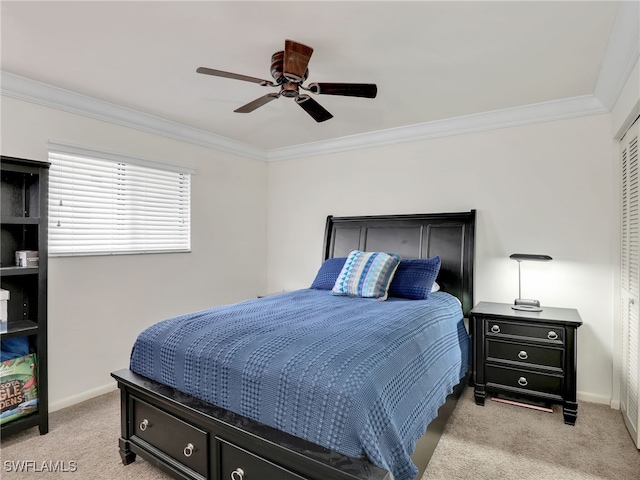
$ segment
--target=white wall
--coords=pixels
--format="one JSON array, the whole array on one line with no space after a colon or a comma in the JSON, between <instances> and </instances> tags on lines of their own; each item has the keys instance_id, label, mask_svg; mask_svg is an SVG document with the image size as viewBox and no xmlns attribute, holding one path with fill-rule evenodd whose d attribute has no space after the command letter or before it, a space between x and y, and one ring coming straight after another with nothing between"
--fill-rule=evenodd
<instances>
[{"instance_id":1,"label":"white wall","mask_svg":"<svg viewBox=\"0 0 640 480\"><path fill-rule=\"evenodd\" d=\"M617 189L615 153L612 130L637 107L638 93L631 84L622 94L612 114L545 123L310 158L266 164L5 97L2 101L1 154L46 160L48 138L193 167L192 253L174 254L50 259L49 295L50 397L53 410L115 387L108 373L127 366L130 349L136 335L147 325L171 315L252 297L259 292L308 287L320 263L325 216L478 210L475 300L510 302L517 296L517 264L507 258L513 252L550 254L555 261L543 264L523 264L523 296L542 299L543 304L578 308L585 323L579 330L578 390L580 399L609 403L617 384L612 378L613 358L617 358L613 340L614 288L617 241Z\"/></svg>"},{"instance_id":2,"label":"white wall","mask_svg":"<svg viewBox=\"0 0 640 480\"><path fill-rule=\"evenodd\" d=\"M323 234L326 216L444 212L477 209L475 284L475 301L512 302L517 296L517 263L507 258L512 253L539 253L552 255L553 262L523 264L523 297L539 298L544 305L578 308L584 322L578 333L578 390L580 399L609 403L612 389L613 241L613 177L611 115L599 115L436 139L425 141L274 163L268 165L268 289L272 291L309 287L321 262Z\"/></svg>"},{"instance_id":3,"label":"white wall","mask_svg":"<svg viewBox=\"0 0 640 480\"><path fill-rule=\"evenodd\" d=\"M114 388L115 383L108 373L128 366L130 351L137 334L148 325L173 315L253 297L266 287L266 164L157 136L18 100L2 97L1 152L5 155L41 160L47 160L47 141L51 139L191 167L197 171L192 179L192 252L179 254L104 256L68 258L51 258L49 264L49 370L50 406L54 410Z\"/></svg>"}]
</instances>

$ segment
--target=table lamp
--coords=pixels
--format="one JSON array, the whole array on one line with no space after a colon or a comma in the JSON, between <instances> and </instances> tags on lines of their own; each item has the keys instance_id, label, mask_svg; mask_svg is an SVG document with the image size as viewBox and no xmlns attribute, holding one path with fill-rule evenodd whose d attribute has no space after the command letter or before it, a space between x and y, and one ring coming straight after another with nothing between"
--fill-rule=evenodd
<instances>
[{"instance_id":1,"label":"table lamp","mask_svg":"<svg viewBox=\"0 0 640 480\"><path fill-rule=\"evenodd\" d=\"M514 302L512 309L533 312L540 312L542 309L538 300L528 299L523 299L521 293L521 261L549 261L553 258L547 255L531 254L513 254L509 257L518 262L518 270L519 284L518 297Z\"/></svg>"}]
</instances>

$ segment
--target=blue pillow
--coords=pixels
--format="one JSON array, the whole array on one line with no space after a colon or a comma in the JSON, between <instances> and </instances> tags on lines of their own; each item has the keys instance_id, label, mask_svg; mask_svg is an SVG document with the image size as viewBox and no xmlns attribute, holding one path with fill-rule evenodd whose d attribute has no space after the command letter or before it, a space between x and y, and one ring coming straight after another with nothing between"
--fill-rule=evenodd
<instances>
[{"instance_id":1,"label":"blue pillow","mask_svg":"<svg viewBox=\"0 0 640 480\"><path fill-rule=\"evenodd\" d=\"M419 300L426 299L431 291L440 269L441 261L439 256L426 259L409 259L401 261L392 280L389 290L389 296Z\"/></svg>"},{"instance_id":2,"label":"blue pillow","mask_svg":"<svg viewBox=\"0 0 640 480\"><path fill-rule=\"evenodd\" d=\"M399 255L382 252L365 252L354 249L348 256L332 290L332 294L368 298L376 298L383 301L387 298L389 286L400 261Z\"/></svg>"},{"instance_id":3,"label":"blue pillow","mask_svg":"<svg viewBox=\"0 0 640 480\"><path fill-rule=\"evenodd\" d=\"M328 259L322 264L310 288L322 290L332 290L337 279L343 267L347 257L337 257Z\"/></svg>"}]
</instances>

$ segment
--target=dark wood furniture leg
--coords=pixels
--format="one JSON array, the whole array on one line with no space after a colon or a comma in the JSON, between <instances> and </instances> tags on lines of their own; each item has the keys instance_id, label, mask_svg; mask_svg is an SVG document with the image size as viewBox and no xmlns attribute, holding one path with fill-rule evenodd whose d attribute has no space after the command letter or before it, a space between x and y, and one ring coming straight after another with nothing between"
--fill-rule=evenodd
<instances>
[{"instance_id":1,"label":"dark wood furniture leg","mask_svg":"<svg viewBox=\"0 0 640 480\"><path fill-rule=\"evenodd\" d=\"M565 379L566 383L565 390L565 400L563 404L563 409L564 423L568 425L575 425L577 418L578 411L577 394L577 328L572 326L566 329L566 342L567 348L566 371Z\"/></svg>"},{"instance_id":2,"label":"dark wood furniture leg","mask_svg":"<svg viewBox=\"0 0 640 480\"><path fill-rule=\"evenodd\" d=\"M577 402L565 401L563 405L563 411L564 423L568 425L575 425L576 419L577 421L578 406Z\"/></svg>"},{"instance_id":3,"label":"dark wood furniture leg","mask_svg":"<svg viewBox=\"0 0 640 480\"><path fill-rule=\"evenodd\" d=\"M119 452L123 465L128 465L136 460L136 454L130 450L130 443L128 439L130 435L128 416L128 396L125 390L122 388L120 393L121 399L121 436L118 441L119 445Z\"/></svg>"},{"instance_id":4,"label":"dark wood furniture leg","mask_svg":"<svg viewBox=\"0 0 640 480\"><path fill-rule=\"evenodd\" d=\"M121 458L124 465L128 465L135 461L137 455L130 450L130 445L129 441L121 437L119 439L119 453Z\"/></svg>"}]
</instances>

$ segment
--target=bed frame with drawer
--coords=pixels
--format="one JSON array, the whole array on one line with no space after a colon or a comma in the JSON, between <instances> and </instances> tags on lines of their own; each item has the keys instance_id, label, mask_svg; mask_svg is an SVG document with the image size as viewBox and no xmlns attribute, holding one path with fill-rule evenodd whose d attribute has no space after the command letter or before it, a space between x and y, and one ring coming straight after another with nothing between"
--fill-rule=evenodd
<instances>
[{"instance_id":1,"label":"bed frame with drawer","mask_svg":"<svg viewBox=\"0 0 640 480\"><path fill-rule=\"evenodd\" d=\"M196 480L391 480L391 474L362 458L348 457L203 401L124 369L113 373L121 392L121 436L119 440L120 455L125 465L133 462L138 455L176 478ZM475 209L469 212L408 215L397 215L327 218L322 259L345 256L353 249L394 252L405 258L425 258L440 255L441 268L437 281L443 291L453 294L461 300L465 318L473 306L473 277L475 233ZM449 396L417 445L412 459L419 469L417 479L421 477L460 395L469 380L467 374Z\"/></svg>"}]
</instances>

